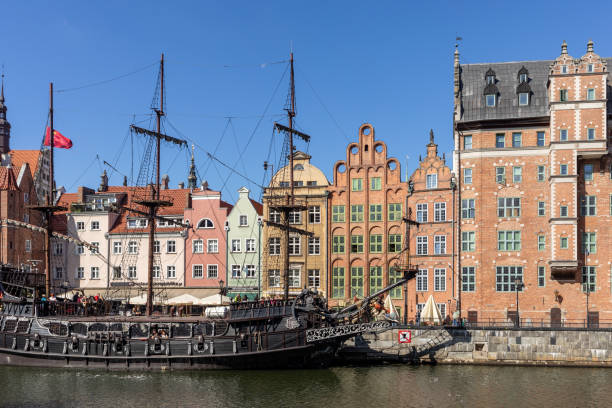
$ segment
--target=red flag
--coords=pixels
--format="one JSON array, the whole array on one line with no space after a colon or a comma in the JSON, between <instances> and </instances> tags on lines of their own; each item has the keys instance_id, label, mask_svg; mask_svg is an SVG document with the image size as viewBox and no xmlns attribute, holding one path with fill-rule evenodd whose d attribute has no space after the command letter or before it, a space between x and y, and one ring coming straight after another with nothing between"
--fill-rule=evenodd
<instances>
[{"instance_id":1,"label":"red flag","mask_svg":"<svg viewBox=\"0 0 612 408\"><path fill-rule=\"evenodd\" d=\"M68 138L64 136L56 130L54 130L54 147L59 148L70 149L72 146L72 141ZM46 133L44 143L45 146L50 146L50 127L46 127Z\"/></svg>"}]
</instances>

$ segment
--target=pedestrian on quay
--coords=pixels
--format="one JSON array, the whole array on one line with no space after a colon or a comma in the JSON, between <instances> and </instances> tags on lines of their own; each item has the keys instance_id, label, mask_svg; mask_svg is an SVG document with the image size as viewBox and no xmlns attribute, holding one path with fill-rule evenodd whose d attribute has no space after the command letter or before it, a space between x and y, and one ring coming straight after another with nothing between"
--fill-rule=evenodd
<instances>
[{"instance_id":1,"label":"pedestrian on quay","mask_svg":"<svg viewBox=\"0 0 612 408\"><path fill-rule=\"evenodd\" d=\"M420 310L417 310L416 317L416 325L419 326L420 326L421 314Z\"/></svg>"},{"instance_id":2,"label":"pedestrian on quay","mask_svg":"<svg viewBox=\"0 0 612 408\"><path fill-rule=\"evenodd\" d=\"M459 311L457 310L456 309L453 313L453 319L452 323L453 327L457 327L459 324Z\"/></svg>"}]
</instances>

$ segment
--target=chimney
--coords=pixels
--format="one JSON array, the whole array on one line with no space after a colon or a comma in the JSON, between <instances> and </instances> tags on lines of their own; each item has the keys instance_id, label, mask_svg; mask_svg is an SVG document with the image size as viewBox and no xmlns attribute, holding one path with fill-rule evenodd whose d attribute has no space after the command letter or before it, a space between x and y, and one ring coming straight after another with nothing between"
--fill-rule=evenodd
<instances>
[{"instance_id":1,"label":"chimney","mask_svg":"<svg viewBox=\"0 0 612 408\"><path fill-rule=\"evenodd\" d=\"M85 201L85 196L88 195L93 194L94 192L94 190L86 187L84 186L80 186L78 189L77 196L78 194L78 202L80 203L84 203Z\"/></svg>"},{"instance_id":2,"label":"chimney","mask_svg":"<svg viewBox=\"0 0 612 408\"><path fill-rule=\"evenodd\" d=\"M178 183L178 188L180 189L184 189L185 187L185 183L182 181Z\"/></svg>"},{"instance_id":3,"label":"chimney","mask_svg":"<svg viewBox=\"0 0 612 408\"><path fill-rule=\"evenodd\" d=\"M201 190L203 191L207 190L208 186L207 180L206 182L204 179L201 183Z\"/></svg>"},{"instance_id":4,"label":"chimney","mask_svg":"<svg viewBox=\"0 0 612 408\"><path fill-rule=\"evenodd\" d=\"M100 185L98 189L99 192L106 192L108 189L108 177L106 171L107 170L104 170L102 175L101 176L101 181Z\"/></svg>"},{"instance_id":5,"label":"chimney","mask_svg":"<svg viewBox=\"0 0 612 408\"><path fill-rule=\"evenodd\" d=\"M169 177L166 173L162 178L162 189L167 190L169 189Z\"/></svg>"},{"instance_id":6,"label":"chimney","mask_svg":"<svg viewBox=\"0 0 612 408\"><path fill-rule=\"evenodd\" d=\"M128 180L127 181L127 176L124 176L123 182L123 186L127 186Z\"/></svg>"},{"instance_id":7,"label":"chimney","mask_svg":"<svg viewBox=\"0 0 612 408\"><path fill-rule=\"evenodd\" d=\"M186 192L186 207L187 209L191 209L192 207L192 198L190 190L189 192Z\"/></svg>"}]
</instances>

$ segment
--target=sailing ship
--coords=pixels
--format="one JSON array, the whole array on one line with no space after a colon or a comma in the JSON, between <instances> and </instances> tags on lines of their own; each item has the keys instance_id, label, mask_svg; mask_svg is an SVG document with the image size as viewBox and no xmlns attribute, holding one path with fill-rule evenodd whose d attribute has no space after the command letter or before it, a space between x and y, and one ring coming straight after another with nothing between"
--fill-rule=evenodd
<instances>
[{"instance_id":1,"label":"sailing ship","mask_svg":"<svg viewBox=\"0 0 612 408\"><path fill-rule=\"evenodd\" d=\"M406 269L403 279L340 311L329 310L325 299L315 292L305 288L296 298L289 298L289 258L285 257L283 268L284 282L283 300L249 301L207 308L204 316L179 317L154 313L153 260L156 221L161 220L186 227L181 221L169 220L158 215L159 209L172 204L160 194L160 146L162 142L186 146L186 141L161 133L161 122L164 112L164 60L163 53L160 65L159 106L154 109L156 117L156 131L131 125L132 131L151 138L155 143L155 182L141 190L141 196L132 201L139 207L126 210L147 218L149 235L147 292L145 314L141 316L127 316L132 305L110 300L86 304L42 301L41 295L50 293L51 237L75 241L52 230L53 213L66 209L55 204L52 196L47 196L45 204L31 207L44 215L47 265L44 274L0 266L0 292L2 296L0 316L0 364L15 365L120 369L198 369L231 368L246 369L324 366L330 363L342 341L364 332L390 328L390 320L373 320L371 304L391 289L404 284L415 276L416 270ZM309 234L289 225L289 213L303 208L293 193L293 155L289 153L290 189L286 196L273 205L282 215L281 223L266 221L269 227L281 229L287 238L288 233ZM293 136L308 140L309 136L293 128L295 97L293 58L291 53L290 61L291 75L288 125L275 123L275 129L286 135L290 152L294 151ZM53 112L53 84L50 84L50 185L53 192L53 149L54 145Z\"/></svg>"}]
</instances>

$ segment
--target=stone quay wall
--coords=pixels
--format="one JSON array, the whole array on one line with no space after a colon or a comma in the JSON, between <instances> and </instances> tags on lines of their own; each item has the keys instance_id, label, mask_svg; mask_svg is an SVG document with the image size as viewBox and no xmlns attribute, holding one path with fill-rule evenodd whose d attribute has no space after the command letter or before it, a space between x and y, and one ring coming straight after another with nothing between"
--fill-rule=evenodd
<instances>
[{"instance_id":1,"label":"stone quay wall","mask_svg":"<svg viewBox=\"0 0 612 408\"><path fill-rule=\"evenodd\" d=\"M612 368L612 329L546 329L494 328L470 329L434 328L428 329L394 328L384 332L364 334L345 342L339 353L342 362L356 364L382 362L512 365L608 366ZM398 330L409 330L411 335L411 343L399 343Z\"/></svg>"}]
</instances>

